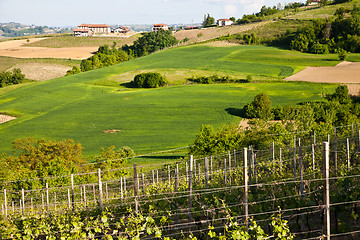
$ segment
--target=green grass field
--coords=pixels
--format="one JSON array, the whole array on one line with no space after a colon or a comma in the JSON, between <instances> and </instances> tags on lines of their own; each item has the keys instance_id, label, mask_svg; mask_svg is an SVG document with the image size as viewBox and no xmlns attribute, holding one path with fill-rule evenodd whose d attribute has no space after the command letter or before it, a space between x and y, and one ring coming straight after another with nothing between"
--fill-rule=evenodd
<instances>
[{"instance_id":1,"label":"green grass field","mask_svg":"<svg viewBox=\"0 0 360 240\"><path fill-rule=\"evenodd\" d=\"M292 104L304 101L321 100L321 93L332 93L336 86L327 84L266 82L239 84L187 85L175 77L187 71L194 75L218 73L224 75L245 76L251 73L255 79L280 79L308 65L313 66L335 65L337 61L335 55L311 55L260 46L242 46L219 48L204 46L193 46L167 50L131 61L105 68L67 77L9 88L0 89L0 112L20 116L18 119L0 125L0 152L11 152L11 143L14 139L26 137L42 138L59 140L64 139L72 139L83 144L85 156L90 156L99 152L100 148L114 145L118 147L128 145L138 153L146 153L176 148L190 145L202 124L212 124L217 127L229 123L239 123L240 117L229 114L227 110L231 108L239 109L252 100L257 93L266 92L270 97L274 105L283 104ZM151 70L152 69L172 73L175 85L157 89L137 89L125 88L117 78L131 72ZM163 159L154 157L141 160L151 162ZM112 129L121 130L116 133L107 133L103 131ZM122 83L133 79L124 77ZM112 82L112 86L102 86L98 84L107 84Z\"/></svg>"}]
</instances>

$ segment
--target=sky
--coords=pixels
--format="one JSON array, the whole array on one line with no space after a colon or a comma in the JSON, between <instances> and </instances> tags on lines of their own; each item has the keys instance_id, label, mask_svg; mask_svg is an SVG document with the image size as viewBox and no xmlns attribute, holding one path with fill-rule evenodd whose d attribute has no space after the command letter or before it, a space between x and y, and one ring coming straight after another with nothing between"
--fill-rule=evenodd
<instances>
[{"instance_id":1,"label":"sky","mask_svg":"<svg viewBox=\"0 0 360 240\"><path fill-rule=\"evenodd\" d=\"M284 5L295 0L0 0L0 23L15 22L25 24L44 25L53 27L76 26L84 23L117 25L136 24L151 24L160 23L175 24L180 23L184 24L199 23L203 22L204 14L209 14L216 19L235 17L236 19L240 18L245 14L251 14L259 11L263 5L269 6L273 6L279 3ZM296 0L297 1L304 2L304 0Z\"/></svg>"}]
</instances>

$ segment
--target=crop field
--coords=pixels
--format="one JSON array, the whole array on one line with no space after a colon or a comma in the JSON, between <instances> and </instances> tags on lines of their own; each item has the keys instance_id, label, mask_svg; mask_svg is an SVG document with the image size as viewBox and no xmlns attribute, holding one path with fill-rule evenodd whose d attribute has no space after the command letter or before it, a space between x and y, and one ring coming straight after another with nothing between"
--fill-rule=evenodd
<instances>
[{"instance_id":1,"label":"crop field","mask_svg":"<svg viewBox=\"0 0 360 240\"><path fill-rule=\"evenodd\" d=\"M129 37L84 37L64 36L48 38L41 41L28 44L27 46L36 47L60 48L73 47L98 47L102 45L107 44L111 46L115 41L117 44L117 46L121 46L125 44L132 44L142 34L136 34Z\"/></svg>"},{"instance_id":2,"label":"crop field","mask_svg":"<svg viewBox=\"0 0 360 240\"><path fill-rule=\"evenodd\" d=\"M126 83L133 79L124 77L119 83L116 78L132 71L144 71L154 69L166 72L181 75L185 70L192 71L193 75L218 73L224 75L245 76L251 73L255 79L280 79L302 68L307 62L302 59L307 57L311 66L335 65L338 61L334 55L310 55L259 46L216 47L202 46L193 46L171 49L117 65L72 76L16 87L0 89L0 112L19 117L17 119L0 125L0 152L11 152L11 141L18 138L30 137L59 140L64 139L73 139L84 146L84 155L88 156L99 153L100 147L108 147L112 145L119 147L127 145L134 149L139 154L176 148L190 145L202 124L212 124L217 127L230 123L239 123L241 118L230 113L229 109L240 109L247 103L253 100L254 96L265 91L270 97L274 105L292 104L304 101L320 100L323 93L332 93L337 85L302 83L263 82L239 84L187 85L176 79L167 87L156 89L134 89L125 87Z\"/></svg>"}]
</instances>

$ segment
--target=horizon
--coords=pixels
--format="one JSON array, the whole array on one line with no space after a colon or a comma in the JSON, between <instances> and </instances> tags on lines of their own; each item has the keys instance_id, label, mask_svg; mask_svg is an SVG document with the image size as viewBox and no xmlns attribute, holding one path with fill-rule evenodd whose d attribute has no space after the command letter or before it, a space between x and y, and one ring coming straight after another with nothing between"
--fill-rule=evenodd
<instances>
[{"instance_id":1,"label":"horizon","mask_svg":"<svg viewBox=\"0 0 360 240\"><path fill-rule=\"evenodd\" d=\"M100 6L105 6L103 11L97 7L94 13L93 8L100 4L94 0L82 1L84 0L76 1L64 0L60 2L51 2L43 0L35 0L31 1L23 0L0 0L0 23L7 23L13 22L28 25L55 27L75 27L83 23L115 25L150 25L158 23L165 23L169 25L181 24L186 25L197 24L202 23L205 14L209 14L216 19L235 17L236 19L240 18L245 14L252 14L260 11L261 7L265 5L268 7L276 6L280 3L282 7L287 4L295 1L287 0L281 2L278 0L258 0L254 1L248 0L154 0L136 0L132 2L127 1L103 0Z\"/></svg>"}]
</instances>

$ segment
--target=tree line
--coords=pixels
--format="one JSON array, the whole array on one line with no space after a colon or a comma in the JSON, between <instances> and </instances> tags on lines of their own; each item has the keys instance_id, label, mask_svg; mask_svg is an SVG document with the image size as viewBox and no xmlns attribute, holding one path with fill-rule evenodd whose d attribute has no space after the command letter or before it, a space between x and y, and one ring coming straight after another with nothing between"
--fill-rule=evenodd
<instances>
[{"instance_id":1,"label":"tree line","mask_svg":"<svg viewBox=\"0 0 360 240\"><path fill-rule=\"evenodd\" d=\"M96 54L89 58L81 61L80 68L75 66L70 70L68 71L66 75L71 75L95 69L106 67L133 59L139 57L141 57L177 44L176 38L172 35L171 31L159 30L161 31L145 33L139 38L130 46L126 44L118 48L115 41L111 48L108 44L100 46Z\"/></svg>"},{"instance_id":2,"label":"tree line","mask_svg":"<svg viewBox=\"0 0 360 240\"><path fill-rule=\"evenodd\" d=\"M319 54L334 53L338 53L344 50L349 52L358 53L360 52L360 7L355 5L354 5L353 9L348 9L341 7L337 9L333 18L324 20L314 20L310 25L297 30L290 43L290 48L298 51Z\"/></svg>"},{"instance_id":3,"label":"tree line","mask_svg":"<svg viewBox=\"0 0 360 240\"><path fill-rule=\"evenodd\" d=\"M332 131L335 126L344 126L359 122L360 118L360 103L359 98L351 98L346 85L341 85L336 89L334 94L328 96L326 101L316 102L305 102L295 105L277 106L273 107L269 96L265 93L258 94L253 101L247 104L241 109L238 108L235 115L248 119L248 127L239 128L238 124L225 125L216 130L212 125L203 125L194 140L193 145L190 149L189 154L205 156L219 153L234 149L240 149L251 145L257 148L267 147L272 140L281 144L284 139L282 135L276 136L278 134L300 131L315 131L318 136L325 136Z\"/></svg>"}]
</instances>

